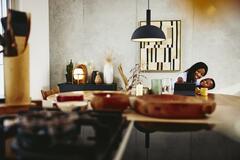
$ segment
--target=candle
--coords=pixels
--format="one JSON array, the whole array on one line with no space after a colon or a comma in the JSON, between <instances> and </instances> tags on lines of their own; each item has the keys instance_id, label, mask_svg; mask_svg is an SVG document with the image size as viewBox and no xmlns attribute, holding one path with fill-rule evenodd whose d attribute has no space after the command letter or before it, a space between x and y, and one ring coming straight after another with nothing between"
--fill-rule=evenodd
<instances>
[{"instance_id":1,"label":"candle","mask_svg":"<svg viewBox=\"0 0 240 160\"><path fill-rule=\"evenodd\" d=\"M143 85L142 84L138 84L136 87L136 96L140 96L143 95Z\"/></svg>"}]
</instances>

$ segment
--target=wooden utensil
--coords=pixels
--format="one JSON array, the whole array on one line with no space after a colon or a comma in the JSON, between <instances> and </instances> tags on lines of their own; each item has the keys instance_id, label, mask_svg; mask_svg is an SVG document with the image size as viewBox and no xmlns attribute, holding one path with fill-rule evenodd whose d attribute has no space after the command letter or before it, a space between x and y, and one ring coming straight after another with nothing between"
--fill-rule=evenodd
<instances>
[{"instance_id":1,"label":"wooden utensil","mask_svg":"<svg viewBox=\"0 0 240 160\"><path fill-rule=\"evenodd\" d=\"M126 90L128 86L128 81L123 71L121 63L118 67L118 70L124 83L125 87Z\"/></svg>"}]
</instances>

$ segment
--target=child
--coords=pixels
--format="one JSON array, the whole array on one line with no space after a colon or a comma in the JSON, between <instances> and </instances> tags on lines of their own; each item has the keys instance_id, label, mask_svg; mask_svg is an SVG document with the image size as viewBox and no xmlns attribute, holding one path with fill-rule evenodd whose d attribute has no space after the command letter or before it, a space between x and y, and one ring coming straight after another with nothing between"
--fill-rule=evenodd
<instances>
[{"instance_id":1,"label":"child","mask_svg":"<svg viewBox=\"0 0 240 160\"><path fill-rule=\"evenodd\" d=\"M208 88L208 90L210 90L214 88L215 88L215 81L211 78L204 78L206 79L202 79L200 82L200 85L197 86L195 90L196 95L197 94L200 94L200 88Z\"/></svg>"}]
</instances>

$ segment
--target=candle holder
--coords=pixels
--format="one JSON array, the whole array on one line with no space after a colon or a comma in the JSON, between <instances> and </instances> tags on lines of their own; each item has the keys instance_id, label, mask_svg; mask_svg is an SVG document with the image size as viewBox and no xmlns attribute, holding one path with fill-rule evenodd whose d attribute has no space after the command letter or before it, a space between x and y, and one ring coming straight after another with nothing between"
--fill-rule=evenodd
<instances>
[{"instance_id":1,"label":"candle holder","mask_svg":"<svg viewBox=\"0 0 240 160\"><path fill-rule=\"evenodd\" d=\"M80 64L76 66L73 71L73 83L75 84L79 84L77 85L81 84L85 84L87 81L87 69L86 65L82 64Z\"/></svg>"}]
</instances>

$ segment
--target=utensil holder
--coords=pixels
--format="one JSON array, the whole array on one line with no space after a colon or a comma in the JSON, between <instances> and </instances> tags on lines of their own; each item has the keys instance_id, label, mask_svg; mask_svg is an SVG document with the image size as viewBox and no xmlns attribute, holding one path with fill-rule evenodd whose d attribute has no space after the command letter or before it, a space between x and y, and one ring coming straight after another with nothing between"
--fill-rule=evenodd
<instances>
[{"instance_id":1,"label":"utensil holder","mask_svg":"<svg viewBox=\"0 0 240 160\"><path fill-rule=\"evenodd\" d=\"M5 103L9 105L29 105L31 101L30 98L30 92L29 65L29 45L27 45L24 51L16 56L12 57L4 57L4 73L5 99Z\"/></svg>"}]
</instances>

